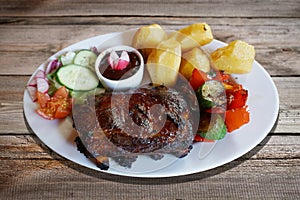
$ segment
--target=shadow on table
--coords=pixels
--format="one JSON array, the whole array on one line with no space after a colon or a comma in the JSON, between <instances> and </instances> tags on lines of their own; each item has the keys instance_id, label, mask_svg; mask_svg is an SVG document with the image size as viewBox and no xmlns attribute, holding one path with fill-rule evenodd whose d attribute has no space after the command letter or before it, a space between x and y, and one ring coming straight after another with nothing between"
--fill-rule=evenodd
<instances>
[{"instance_id":1,"label":"shadow on table","mask_svg":"<svg viewBox=\"0 0 300 200\"><path fill-rule=\"evenodd\" d=\"M233 161L219 167L206 171L193 174L175 177L153 178L144 178L128 177L115 175L101 172L90 169L79 165L70 161L66 163L66 159L58 161L67 166L79 172L95 178L104 179L110 181L129 184L150 185L160 185L180 183L192 181L199 180L214 176L220 174L236 167L240 165L244 162L248 160L257 153L267 144L271 137L269 134L262 142L253 149L241 157ZM277 118L276 122L272 129L269 133L273 133L277 126L278 118ZM33 137L38 144L42 144L38 137ZM27 127L30 132L32 132L31 128L30 128L26 122ZM45 145L41 145L46 149L47 148ZM57 160L57 156L52 158ZM49 151L49 149L46 150Z\"/></svg>"},{"instance_id":2,"label":"shadow on table","mask_svg":"<svg viewBox=\"0 0 300 200\"><path fill-rule=\"evenodd\" d=\"M231 162L216 168L202 172L197 173L188 175L175 177L153 178L142 178L130 177L126 177L98 172L89 169L83 168L78 169L76 166L76 170L80 170L80 172L84 173L91 176L111 181L129 184L140 184L149 185L153 184L156 185L160 185L180 183L192 181L199 180L214 176L220 174L238 166L259 152L263 147L269 141L270 137L271 136L267 136L261 143L252 150L246 154L239 158ZM70 166L68 167L73 167L75 170L74 166Z\"/></svg>"}]
</instances>

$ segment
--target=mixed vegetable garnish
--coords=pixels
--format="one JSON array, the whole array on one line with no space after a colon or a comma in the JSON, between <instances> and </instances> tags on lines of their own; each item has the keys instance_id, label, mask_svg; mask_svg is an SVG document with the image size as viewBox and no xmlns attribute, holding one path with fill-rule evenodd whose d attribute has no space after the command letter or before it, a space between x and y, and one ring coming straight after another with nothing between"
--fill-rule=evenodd
<instances>
[{"instance_id":1,"label":"mixed vegetable garnish","mask_svg":"<svg viewBox=\"0 0 300 200\"><path fill-rule=\"evenodd\" d=\"M94 47L89 50L85 49L77 52L68 52L56 59L51 60L44 70L39 69L26 87L33 101L38 103L37 113L44 118L49 120L65 118L71 114L72 108L72 104L75 98L83 94L93 90L99 86L99 80L94 72L94 66L98 53Z\"/></svg>"},{"instance_id":2,"label":"mixed vegetable garnish","mask_svg":"<svg viewBox=\"0 0 300 200\"><path fill-rule=\"evenodd\" d=\"M197 134L194 140L197 142L204 141L213 141L222 139L226 134L226 132L231 132L239 128L243 125L249 122L249 114L246 103L248 96L248 91L242 87L242 85L235 82L229 74L226 74L222 71L216 71L209 74L199 70L194 69L190 79L190 83L196 93L201 112L200 117L200 122Z\"/></svg>"}]
</instances>

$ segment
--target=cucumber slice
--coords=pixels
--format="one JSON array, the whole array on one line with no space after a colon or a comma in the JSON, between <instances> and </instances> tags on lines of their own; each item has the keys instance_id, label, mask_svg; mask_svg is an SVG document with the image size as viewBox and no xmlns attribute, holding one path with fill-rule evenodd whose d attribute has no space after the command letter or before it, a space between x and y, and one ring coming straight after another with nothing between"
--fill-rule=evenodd
<instances>
[{"instance_id":1,"label":"cucumber slice","mask_svg":"<svg viewBox=\"0 0 300 200\"><path fill-rule=\"evenodd\" d=\"M74 64L80 65L86 67L87 67L94 71L94 67L97 57L97 56L93 51L89 50L80 50L75 56L74 60Z\"/></svg>"},{"instance_id":2,"label":"cucumber slice","mask_svg":"<svg viewBox=\"0 0 300 200\"><path fill-rule=\"evenodd\" d=\"M72 52L67 52L67 53L59 57L59 59L63 66L64 65L72 64L74 59L76 55L76 53L71 51Z\"/></svg>"},{"instance_id":3,"label":"cucumber slice","mask_svg":"<svg viewBox=\"0 0 300 200\"><path fill-rule=\"evenodd\" d=\"M227 100L226 97L225 90L223 85L221 82L214 80L208 80L210 81L206 81L196 92L199 104L202 108L210 108L214 106L219 106L225 104Z\"/></svg>"},{"instance_id":4,"label":"cucumber slice","mask_svg":"<svg viewBox=\"0 0 300 200\"><path fill-rule=\"evenodd\" d=\"M209 114L205 113L203 114L207 116L204 116L205 119L201 122L200 121L200 126L198 130L198 135L199 133L201 137L211 140L219 140L224 138L226 134L226 126L224 122L224 120L220 114ZM203 119L201 115L199 120ZM202 122L202 126L201 128L201 124Z\"/></svg>"},{"instance_id":5,"label":"cucumber slice","mask_svg":"<svg viewBox=\"0 0 300 200\"><path fill-rule=\"evenodd\" d=\"M99 83L99 80L94 72L90 70L90 69L83 66L72 64L64 66L60 68L59 68L56 74L57 80L59 83L67 87L68 89L78 91L88 91L93 89L97 87Z\"/></svg>"}]
</instances>

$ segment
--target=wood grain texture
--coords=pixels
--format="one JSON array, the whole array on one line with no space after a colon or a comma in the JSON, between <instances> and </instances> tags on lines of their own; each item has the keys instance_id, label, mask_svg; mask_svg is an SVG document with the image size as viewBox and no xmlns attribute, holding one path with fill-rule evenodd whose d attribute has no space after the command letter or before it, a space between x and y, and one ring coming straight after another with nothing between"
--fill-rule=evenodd
<instances>
[{"instance_id":1,"label":"wood grain texture","mask_svg":"<svg viewBox=\"0 0 300 200\"><path fill-rule=\"evenodd\" d=\"M228 0L224 1L185 1L171 0L173 1L164 0L146 1L148 0L132 1L125 1L107 0L103 1L81 0L71 1L67 0L59 1L58 0L52 1L48 0L44 1L33 0L29 1L23 0L14 0L10 1L0 0L1 12L0 16L82 16L105 16L109 15L132 16L198 16L205 17L209 16L220 17L284 17L299 17L300 5L298 1L289 0L285 1L268 0L264 1L256 1L254 2L245 0L241 1Z\"/></svg>"},{"instance_id":2,"label":"wood grain texture","mask_svg":"<svg viewBox=\"0 0 300 200\"><path fill-rule=\"evenodd\" d=\"M72 17L65 19L58 19L57 23L66 23L69 21L68 25L53 24L31 25L17 25L5 24L0 26L0 52L2 56L0 58L0 73L9 75L20 74L27 75L32 72L52 55L58 51L72 44L91 37L112 32L125 31L131 29L136 29L144 24L147 20L135 20L135 18L122 18L123 22L130 21L125 25L119 25L121 21L112 23L111 25L90 25L83 22L77 25ZM256 50L256 60L260 62L267 70L272 75L300 75L300 62L298 58L300 54L300 40L298 39L300 35L300 22L295 23L289 19L273 19L273 18L253 20L253 19L237 19L226 18L222 19L206 18L205 21L211 26L215 38L228 43L229 42L238 39L243 40L253 45ZM168 24L170 18L162 18L158 21L153 21L153 18L148 18L148 24L155 23L160 23L165 30L177 30L191 23L195 23L204 20L200 18L180 19L172 20L174 24ZM113 22L115 18L107 18L109 22ZM100 22L105 21L101 17ZM43 21L42 18L37 21ZM84 18L81 20L90 20Z\"/></svg>"},{"instance_id":3,"label":"wood grain texture","mask_svg":"<svg viewBox=\"0 0 300 200\"><path fill-rule=\"evenodd\" d=\"M0 147L9 149L4 153L0 153L0 157L2 164L0 183L0 194L11 198L8 199L20 198L25 199L36 198L67 198L66 194L72 195L73 198L85 197L89 199L93 198L108 197L111 199L116 199L121 197L131 199L176 199L174 198L190 199L208 197L220 197L233 198L273 198L298 197L300 176L298 172L300 169L300 141L298 136L287 136L289 137L277 136L267 137L264 141L250 152L240 158L221 167L204 172L177 178L145 179L121 177L90 170L54 155L48 156L52 152L45 148L41 148L36 142L36 138L29 136L0 136L2 138ZM263 189L268 189L277 192L263 193ZM14 189L4 187L4 184L12 185ZM28 151L28 156L23 153ZM15 168L13 172L9 169Z\"/></svg>"},{"instance_id":4,"label":"wood grain texture","mask_svg":"<svg viewBox=\"0 0 300 200\"><path fill-rule=\"evenodd\" d=\"M17 176L10 176L8 182L0 186L0 194L8 199L82 199L96 199L100 198L119 199L200 199L210 198L235 199L239 198L246 199L295 199L299 198L299 174L293 170L299 170L299 165L293 166L291 164L297 164L298 160L274 160L244 161L242 162L236 161L219 168L202 173L197 174L184 177L161 179L139 179L111 176L97 172L90 171L74 165L73 163L65 163L69 166L62 165L59 161L50 161L46 160L42 161L22 161L18 163L14 161L3 161L6 166L16 168ZM237 165L240 170L235 170ZM27 172L21 169L27 168ZM243 169L243 173L239 172ZM8 185L11 187L4 187Z\"/></svg>"},{"instance_id":5,"label":"wood grain texture","mask_svg":"<svg viewBox=\"0 0 300 200\"><path fill-rule=\"evenodd\" d=\"M85 15L83 16L66 16L62 17L52 16L40 16L30 17L14 16L0 17L0 24L3 25L68 25L87 25L91 26L98 25L104 25L109 26L118 25L122 27L133 25L137 26L150 24L151 23L156 23L165 26L171 25L174 26L183 26L198 22L202 22L204 21L210 24L215 24L220 25L225 24L228 26L261 26L269 24L269 26L285 25L288 26L299 26L299 22L294 17L290 18L286 17L281 18L271 17L248 17L244 18L240 17L236 18L223 16L222 18L210 16L200 17L197 16L191 17L171 16L173 17L163 16L120 16L116 15L108 16L89 16Z\"/></svg>"},{"instance_id":6,"label":"wood grain texture","mask_svg":"<svg viewBox=\"0 0 300 200\"><path fill-rule=\"evenodd\" d=\"M203 199L208 198L229 199L287 199L291 198L296 199L299 197L299 185L297 184L299 180L299 175L295 172L286 173L285 170L299 169L299 166L294 167L284 165L292 160L283 161L279 160L270 161L267 160L255 162L255 161L234 162L225 166L226 170L218 169L185 177L162 179L138 179L110 176L104 174L92 172L84 169L73 169L74 165L70 162L70 167L52 167L58 162L44 161L19 162L19 165L14 162L8 161L4 164L15 166L25 165L36 168L35 173L28 173L21 171L22 175L15 177L11 177L9 184L13 187L4 188L2 184L0 194L8 199L83 199L100 199L104 198L115 199ZM243 173L235 171L235 165L244 170ZM273 170L267 171L265 166L274 166ZM45 169L40 169L36 165L48 166ZM258 169L253 172L252 169ZM265 192L266 188L269 192Z\"/></svg>"}]
</instances>

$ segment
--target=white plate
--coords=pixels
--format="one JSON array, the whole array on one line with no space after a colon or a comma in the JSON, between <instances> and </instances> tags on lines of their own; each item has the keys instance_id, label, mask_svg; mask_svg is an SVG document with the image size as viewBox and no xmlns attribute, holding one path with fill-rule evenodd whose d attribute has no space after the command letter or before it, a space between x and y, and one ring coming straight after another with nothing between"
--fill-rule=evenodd
<instances>
[{"instance_id":1,"label":"white plate","mask_svg":"<svg viewBox=\"0 0 300 200\"><path fill-rule=\"evenodd\" d=\"M89 168L107 173L126 176L137 177L168 177L184 175L205 171L225 164L240 157L251 150L262 141L271 130L277 118L279 106L279 99L277 90L273 81L269 75L259 63L255 61L251 73L243 75L236 75L238 82L243 84L249 93L248 103L250 114L250 122L239 129L227 135L223 140L213 143L199 143L195 144L190 154L184 158L174 161L167 156L163 160L157 161L142 157L132 164L132 168L124 168L112 163L109 170L103 171L98 168L82 154L78 151L74 141L76 134L72 127L72 123L70 119L49 121L42 118L35 113L36 104L32 102L26 90L23 99L24 112L29 125L37 136L51 149L60 155L74 162ZM135 31L134 29L129 31L120 33L112 33L98 36L84 40L68 47L56 53L46 62L39 66L39 69L44 68L50 59L56 58L65 52L88 48L95 46L100 50L116 45L131 45L132 37ZM208 51L212 51L218 48L226 45L225 43L215 40L204 47ZM171 161L171 164L165 164Z\"/></svg>"}]
</instances>

